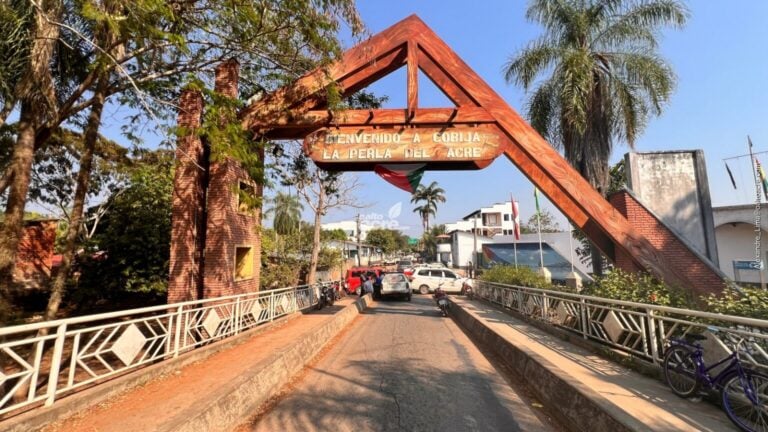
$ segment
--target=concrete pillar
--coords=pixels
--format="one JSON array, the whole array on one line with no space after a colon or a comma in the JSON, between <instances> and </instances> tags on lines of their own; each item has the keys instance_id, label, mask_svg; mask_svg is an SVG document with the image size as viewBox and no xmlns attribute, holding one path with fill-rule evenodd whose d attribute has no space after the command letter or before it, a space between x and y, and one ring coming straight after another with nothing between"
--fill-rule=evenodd
<instances>
[{"instance_id":1,"label":"concrete pillar","mask_svg":"<svg viewBox=\"0 0 768 432\"><path fill-rule=\"evenodd\" d=\"M538 271L538 274L544 278L550 284L552 280L551 273L546 267L540 267Z\"/></svg>"},{"instance_id":2,"label":"concrete pillar","mask_svg":"<svg viewBox=\"0 0 768 432\"><path fill-rule=\"evenodd\" d=\"M572 289L577 293L581 292L582 288L582 279L577 272L570 272L566 278L566 286Z\"/></svg>"}]
</instances>

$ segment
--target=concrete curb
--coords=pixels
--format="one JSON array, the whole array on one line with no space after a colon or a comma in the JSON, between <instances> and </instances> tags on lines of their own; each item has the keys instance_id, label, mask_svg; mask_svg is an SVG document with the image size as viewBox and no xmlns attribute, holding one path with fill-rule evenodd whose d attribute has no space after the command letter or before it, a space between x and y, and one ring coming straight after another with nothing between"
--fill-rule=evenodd
<instances>
[{"instance_id":1,"label":"concrete curb","mask_svg":"<svg viewBox=\"0 0 768 432\"><path fill-rule=\"evenodd\" d=\"M523 346L514 345L483 322L457 304L452 302L451 317L464 328L471 337L495 352L520 379L527 384L539 399L547 405L562 424L567 425L574 431L608 431L612 432L635 431L653 431L649 427L627 414L619 407L554 365L545 358Z\"/></svg>"},{"instance_id":2,"label":"concrete curb","mask_svg":"<svg viewBox=\"0 0 768 432\"><path fill-rule=\"evenodd\" d=\"M223 431L237 426L250 416L264 403L274 396L318 354L327 343L331 339L343 329L372 302L370 295L366 295L334 315L332 319L286 348L248 369L237 382L227 382L212 390L205 406L198 405L187 407L161 426L157 431L192 432Z\"/></svg>"},{"instance_id":3,"label":"concrete curb","mask_svg":"<svg viewBox=\"0 0 768 432\"><path fill-rule=\"evenodd\" d=\"M63 398L51 407L34 409L5 420L0 420L0 429L9 432L25 432L38 431L55 422L69 417L98 404L109 400L186 366L203 360L217 353L235 346L256 335L273 329L301 316L301 311L279 318L270 323L264 324L244 332L236 336L215 342L210 345L183 354L176 358L135 370L129 371L122 375L109 381ZM365 296L335 315L331 322L337 322L339 315L349 316L345 323L353 318L370 304L370 296ZM279 353L249 369L256 372L265 367L277 356L282 358ZM325 339L316 335L311 337L324 343L330 338L324 333ZM194 407L198 414L204 407ZM318 332L327 327L329 323L319 328ZM221 424L215 424L215 430ZM305 366L306 360L299 369ZM204 428L196 430L210 430ZM242 421L242 417L236 420ZM283 364L280 368L285 369Z\"/></svg>"}]
</instances>

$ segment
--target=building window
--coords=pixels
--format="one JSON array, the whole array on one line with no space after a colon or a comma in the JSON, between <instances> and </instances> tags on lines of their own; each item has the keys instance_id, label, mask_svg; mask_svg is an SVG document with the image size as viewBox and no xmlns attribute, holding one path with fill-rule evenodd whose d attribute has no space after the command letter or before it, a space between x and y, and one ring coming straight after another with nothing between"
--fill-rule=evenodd
<instances>
[{"instance_id":1,"label":"building window","mask_svg":"<svg viewBox=\"0 0 768 432\"><path fill-rule=\"evenodd\" d=\"M510 219L510 215L508 214L504 214L504 221L509 221Z\"/></svg>"},{"instance_id":2,"label":"building window","mask_svg":"<svg viewBox=\"0 0 768 432\"><path fill-rule=\"evenodd\" d=\"M254 203L256 198L255 189L252 185L242 181L240 181L238 186L237 203L237 208L239 213L248 213L255 207Z\"/></svg>"},{"instance_id":3,"label":"building window","mask_svg":"<svg viewBox=\"0 0 768 432\"><path fill-rule=\"evenodd\" d=\"M254 259L253 252L253 248L249 246L237 246L235 249L235 253L234 272L235 280L244 280L253 278L254 264L253 266Z\"/></svg>"}]
</instances>

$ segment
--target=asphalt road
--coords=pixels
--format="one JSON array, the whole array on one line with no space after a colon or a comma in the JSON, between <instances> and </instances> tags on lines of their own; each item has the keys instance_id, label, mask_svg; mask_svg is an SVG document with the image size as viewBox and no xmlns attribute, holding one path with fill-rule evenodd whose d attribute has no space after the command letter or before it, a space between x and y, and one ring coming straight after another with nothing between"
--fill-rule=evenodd
<instances>
[{"instance_id":1,"label":"asphalt road","mask_svg":"<svg viewBox=\"0 0 768 432\"><path fill-rule=\"evenodd\" d=\"M380 301L353 322L354 327L334 342L331 349L306 373L289 394L264 414L237 429L242 431L537 431L555 430L539 418L526 400L520 397L450 318L442 318L430 297L414 295L412 302L397 300Z\"/></svg>"}]
</instances>

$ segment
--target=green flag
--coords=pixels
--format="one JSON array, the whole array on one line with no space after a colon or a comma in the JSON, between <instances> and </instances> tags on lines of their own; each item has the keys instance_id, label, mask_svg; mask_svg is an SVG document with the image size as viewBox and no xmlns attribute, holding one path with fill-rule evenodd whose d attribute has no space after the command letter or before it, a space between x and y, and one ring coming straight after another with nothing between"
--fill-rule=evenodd
<instances>
[{"instance_id":1,"label":"green flag","mask_svg":"<svg viewBox=\"0 0 768 432\"><path fill-rule=\"evenodd\" d=\"M534 196L535 200L536 212L538 215L540 212L540 208L538 196L539 195L538 190L535 186L534 189Z\"/></svg>"}]
</instances>

